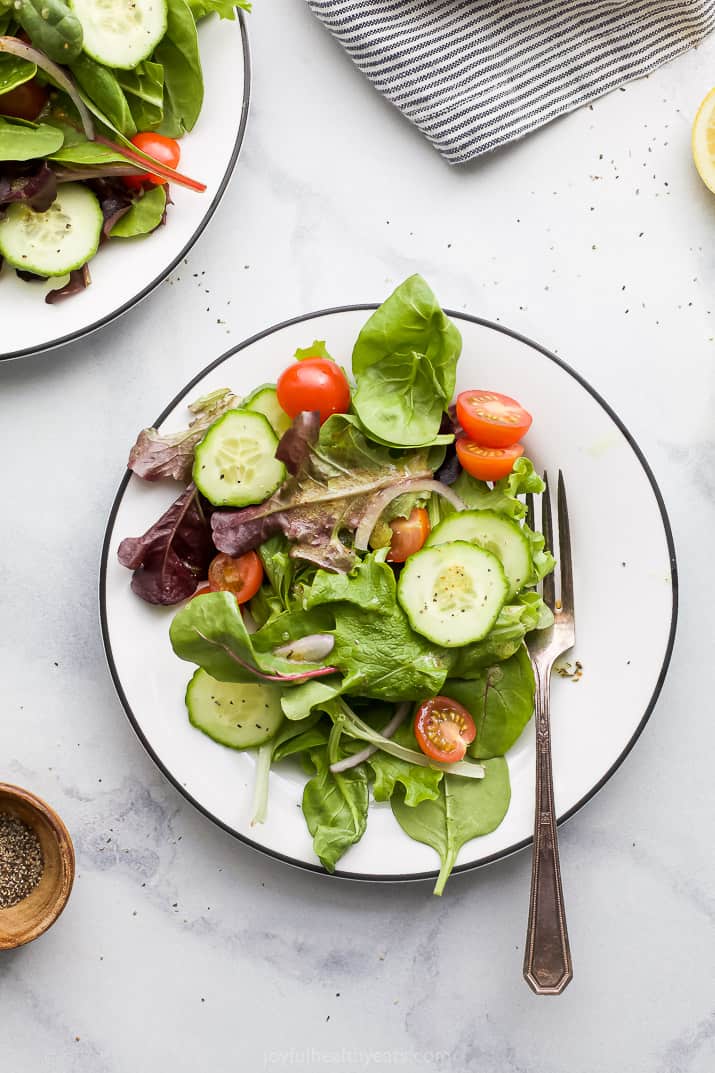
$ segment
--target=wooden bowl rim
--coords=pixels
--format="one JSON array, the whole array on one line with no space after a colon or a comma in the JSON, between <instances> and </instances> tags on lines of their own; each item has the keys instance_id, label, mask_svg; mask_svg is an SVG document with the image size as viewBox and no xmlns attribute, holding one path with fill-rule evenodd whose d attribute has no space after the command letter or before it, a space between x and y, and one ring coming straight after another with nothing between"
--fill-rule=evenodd
<instances>
[{"instance_id":1,"label":"wooden bowl rim","mask_svg":"<svg viewBox=\"0 0 715 1073\"><path fill-rule=\"evenodd\" d=\"M75 875L75 856L73 843L67 827L57 812L44 800L30 791L16 785L0 782L0 812L2 812L3 799L13 800L23 803L44 819L50 828L58 846L61 865L61 877L55 898L50 908L15 941L7 941L0 938L0 950L15 949L32 941L44 933L58 918L66 906L73 886Z\"/></svg>"}]
</instances>

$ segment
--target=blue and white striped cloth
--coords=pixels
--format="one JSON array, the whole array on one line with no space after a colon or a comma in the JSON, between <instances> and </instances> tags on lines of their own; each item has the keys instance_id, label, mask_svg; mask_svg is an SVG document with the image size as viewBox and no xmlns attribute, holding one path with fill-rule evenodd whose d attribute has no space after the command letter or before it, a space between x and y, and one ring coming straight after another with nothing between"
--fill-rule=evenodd
<instances>
[{"instance_id":1,"label":"blue and white striped cloth","mask_svg":"<svg viewBox=\"0 0 715 1073\"><path fill-rule=\"evenodd\" d=\"M382 94L416 125L450 163L460 164L513 140L631 80L646 75L702 40L715 26L715 0L450 0L307 0L314 12L346 50L356 65Z\"/></svg>"}]
</instances>

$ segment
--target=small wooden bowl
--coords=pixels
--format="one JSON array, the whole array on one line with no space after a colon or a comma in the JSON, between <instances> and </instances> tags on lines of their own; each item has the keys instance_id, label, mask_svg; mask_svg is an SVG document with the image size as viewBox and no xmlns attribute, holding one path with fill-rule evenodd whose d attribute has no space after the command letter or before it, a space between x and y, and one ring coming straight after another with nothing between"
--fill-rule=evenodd
<instances>
[{"instance_id":1,"label":"small wooden bowl","mask_svg":"<svg viewBox=\"0 0 715 1073\"><path fill-rule=\"evenodd\" d=\"M34 831L41 845L44 867L40 882L25 899L8 908L0 908L0 950L12 949L30 942L46 931L62 913L70 894L75 876L75 861L73 845L66 827L56 812L39 797L17 786L0 783L0 812L12 815L24 822Z\"/></svg>"}]
</instances>

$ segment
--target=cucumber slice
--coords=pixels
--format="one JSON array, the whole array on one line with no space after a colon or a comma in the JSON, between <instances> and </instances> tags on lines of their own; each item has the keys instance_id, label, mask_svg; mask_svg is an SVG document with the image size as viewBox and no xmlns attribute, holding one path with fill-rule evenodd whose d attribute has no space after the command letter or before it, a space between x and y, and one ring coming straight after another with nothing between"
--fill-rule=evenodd
<instances>
[{"instance_id":1,"label":"cucumber slice","mask_svg":"<svg viewBox=\"0 0 715 1073\"><path fill-rule=\"evenodd\" d=\"M398 600L415 631L437 644L446 647L458 647L483 639L491 630L509 593L509 585L499 559L490 552L462 540L423 549L408 558L400 575L397 592Z\"/></svg>"},{"instance_id":2,"label":"cucumber slice","mask_svg":"<svg viewBox=\"0 0 715 1073\"><path fill-rule=\"evenodd\" d=\"M103 221L103 215L97 198L87 187L79 183L60 184L56 199L46 212L36 212L23 202L10 203L0 221L0 254L14 267L48 277L61 276L85 264L97 252Z\"/></svg>"},{"instance_id":3,"label":"cucumber slice","mask_svg":"<svg viewBox=\"0 0 715 1073\"><path fill-rule=\"evenodd\" d=\"M71 0L71 5L82 26L83 34L83 50L97 62L111 68L132 69L150 56L167 31L167 0Z\"/></svg>"},{"instance_id":4,"label":"cucumber slice","mask_svg":"<svg viewBox=\"0 0 715 1073\"><path fill-rule=\"evenodd\" d=\"M278 439L265 416L245 410L230 410L212 425L196 449L193 470L193 480L200 492L215 506L242 506L261 503L282 483L286 475L285 466L274 457Z\"/></svg>"},{"instance_id":5,"label":"cucumber slice","mask_svg":"<svg viewBox=\"0 0 715 1073\"><path fill-rule=\"evenodd\" d=\"M497 556L503 566L510 588L510 597L521 590L530 580L532 569L530 545L524 532L517 522L494 510L484 509L458 512L449 516L431 532L426 542L427 547L454 541L465 541L476 544Z\"/></svg>"},{"instance_id":6,"label":"cucumber slice","mask_svg":"<svg viewBox=\"0 0 715 1073\"><path fill-rule=\"evenodd\" d=\"M263 683L230 683L217 681L202 669L197 669L187 687L185 699L190 723L218 743L236 749L245 749L261 745L274 737L284 718L280 702L281 688Z\"/></svg>"},{"instance_id":7,"label":"cucumber slice","mask_svg":"<svg viewBox=\"0 0 715 1073\"><path fill-rule=\"evenodd\" d=\"M265 384L254 390L243 403L243 407L250 411L263 414L267 419L279 438L287 431L293 421L278 404L276 385Z\"/></svg>"}]
</instances>

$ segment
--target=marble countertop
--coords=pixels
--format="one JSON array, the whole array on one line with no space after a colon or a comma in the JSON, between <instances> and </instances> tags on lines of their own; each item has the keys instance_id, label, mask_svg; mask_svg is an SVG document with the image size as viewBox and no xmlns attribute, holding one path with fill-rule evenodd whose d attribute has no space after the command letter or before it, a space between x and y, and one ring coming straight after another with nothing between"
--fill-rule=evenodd
<instances>
[{"instance_id":1,"label":"marble countertop","mask_svg":"<svg viewBox=\"0 0 715 1073\"><path fill-rule=\"evenodd\" d=\"M450 169L406 122L374 93L302 4L272 0L249 17L254 71L252 115L238 168L221 207L183 266L140 307L77 346L0 367L3 498L0 555L6 573L0 615L0 778L27 786L55 804L73 833L78 856L77 884L66 912L51 932L27 948L0 955L0 1066L9 1073L253 1073L272 1068L437 1070L446 1073L709 1073L714 1068L712 842L715 664L711 654L712 534L715 527L713 408L715 401L715 202L694 174L689 151L690 121L715 76L715 38L656 74L553 124L525 141L464 168ZM432 899L429 885L385 886L331 882L272 861L237 843L192 809L161 776L128 725L106 670L98 623L97 576L102 535L130 441L194 373L223 350L264 327L307 310L380 299L407 274L420 270L446 305L504 323L552 348L592 382L630 427L656 473L669 510L679 557L682 608L674 658L660 700L636 749L597 797L562 830L562 853L576 978L560 1000L539 1001L520 979L530 866L528 853L454 880L445 899Z\"/></svg>"}]
</instances>

